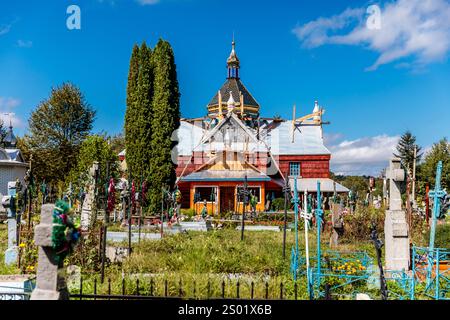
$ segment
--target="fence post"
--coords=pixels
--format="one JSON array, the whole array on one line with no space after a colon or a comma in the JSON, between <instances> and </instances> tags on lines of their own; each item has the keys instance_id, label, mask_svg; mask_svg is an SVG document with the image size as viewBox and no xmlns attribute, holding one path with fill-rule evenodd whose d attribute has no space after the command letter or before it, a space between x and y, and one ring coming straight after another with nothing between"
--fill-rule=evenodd
<instances>
[{"instance_id":1,"label":"fence post","mask_svg":"<svg viewBox=\"0 0 450 320\"><path fill-rule=\"evenodd\" d=\"M325 285L325 300L332 300L331 295L331 287L327 282Z\"/></svg>"},{"instance_id":2,"label":"fence post","mask_svg":"<svg viewBox=\"0 0 450 320\"><path fill-rule=\"evenodd\" d=\"M280 285L280 300L283 300L283 284L281 280Z\"/></svg>"},{"instance_id":3,"label":"fence post","mask_svg":"<svg viewBox=\"0 0 450 320\"><path fill-rule=\"evenodd\" d=\"M151 278L150 281L150 296L153 296L153 278Z\"/></svg>"},{"instance_id":4,"label":"fence post","mask_svg":"<svg viewBox=\"0 0 450 320\"><path fill-rule=\"evenodd\" d=\"M165 287L164 289L165 295L166 298L168 295L168 281L169 280L165 279L164 287Z\"/></svg>"},{"instance_id":5,"label":"fence post","mask_svg":"<svg viewBox=\"0 0 450 320\"><path fill-rule=\"evenodd\" d=\"M138 297L140 295L139 280L138 278L136 281L136 290Z\"/></svg>"},{"instance_id":6,"label":"fence post","mask_svg":"<svg viewBox=\"0 0 450 320\"><path fill-rule=\"evenodd\" d=\"M265 298L267 301L268 297L268 293L269 285L267 281L265 283Z\"/></svg>"},{"instance_id":7,"label":"fence post","mask_svg":"<svg viewBox=\"0 0 450 320\"><path fill-rule=\"evenodd\" d=\"M210 299L210 281L208 278L207 289L207 299Z\"/></svg>"},{"instance_id":8,"label":"fence post","mask_svg":"<svg viewBox=\"0 0 450 320\"><path fill-rule=\"evenodd\" d=\"M195 300L196 296L196 282L194 279L193 284L193 297Z\"/></svg>"},{"instance_id":9,"label":"fence post","mask_svg":"<svg viewBox=\"0 0 450 320\"><path fill-rule=\"evenodd\" d=\"M252 280L251 285L251 298L253 301L254 297L254 283Z\"/></svg>"},{"instance_id":10,"label":"fence post","mask_svg":"<svg viewBox=\"0 0 450 320\"><path fill-rule=\"evenodd\" d=\"M222 284L222 298L225 298L225 282L223 279Z\"/></svg>"},{"instance_id":11,"label":"fence post","mask_svg":"<svg viewBox=\"0 0 450 320\"><path fill-rule=\"evenodd\" d=\"M97 278L94 278L94 300L96 300L97 290Z\"/></svg>"},{"instance_id":12,"label":"fence post","mask_svg":"<svg viewBox=\"0 0 450 320\"><path fill-rule=\"evenodd\" d=\"M180 277L179 284L179 297L181 298L183 293L182 288L182 280Z\"/></svg>"},{"instance_id":13,"label":"fence post","mask_svg":"<svg viewBox=\"0 0 450 320\"><path fill-rule=\"evenodd\" d=\"M297 286L297 282L295 282L294 285L294 290L295 300L297 300L297 293L298 289Z\"/></svg>"},{"instance_id":14,"label":"fence post","mask_svg":"<svg viewBox=\"0 0 450 320\"><path fill-rule=\"evenodd\" d=\"M122 281L122 295L125 295L125 279L123 276Z\"/></svg>"},{"instance_id":15,"label":"fence post","mask_svg":"<svg viewBox=\"0 0 450 320\"><path fill-rule=\"evenodd\" d=\"M83 282L82 275L80 275L80 295L79 300L82 300L83 288Z\"/></svg>"},{"instance_id":16,"label":"fence post","mask_svg":"<svg viewBox=\"0 0 450 320\"><path fill-rule=\"evenodd\" d=\"M239 296L240 291L239 293L240 285L240 283L238 279L236 286L236 291L237 289L236 293L237 299L241 298Z\"/></svg>"},{"instance_id":17,"label":"fence post","mask_svg":"<svg viewBox=\"0 0 450 320\"><path fill-rule=\"evenodd\" d=\"M110 297L111 293L111 278L108 278L108 294ZM108 297L108 301L109 300L112 298Z\"/></svg>"}]
</instances>

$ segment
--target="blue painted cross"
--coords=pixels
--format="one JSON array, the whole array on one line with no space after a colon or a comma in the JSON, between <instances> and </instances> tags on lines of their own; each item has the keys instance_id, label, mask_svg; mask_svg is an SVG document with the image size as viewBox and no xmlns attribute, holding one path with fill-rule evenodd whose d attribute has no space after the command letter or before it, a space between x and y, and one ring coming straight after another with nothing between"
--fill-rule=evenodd
<instances>
[{"instance_id":1,"label":"blue painted cross","mask_svg":"<svg viewBox=\"0 0 450 320\"><path fill-rule=\"evenodd\" d=\"M446 193L441 187L442 166L443 167L442 161L439 161L437 167L436 172L435 189L429 192L429 197L433 199L433 210L432 223L430 235L430 240L429 249L430 251L434 250L435 235L436 227L436 220L439 218L441 209L440 210L441 203L441 199L445 199Z\"/></svg>"}]
</instances>

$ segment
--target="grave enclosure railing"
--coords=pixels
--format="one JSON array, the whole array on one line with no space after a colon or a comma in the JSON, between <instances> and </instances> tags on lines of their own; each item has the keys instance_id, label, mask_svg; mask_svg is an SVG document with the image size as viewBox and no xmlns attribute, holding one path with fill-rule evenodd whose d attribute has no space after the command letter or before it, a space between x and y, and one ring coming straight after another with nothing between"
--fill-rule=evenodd
<instances>
[{"instance_id":1,"label":"grave enclosure railing","mask_svg":"<svg viewBox=\"0 0 450 320\"><path fill-rule=\"evenodd\" d=\"M287 281L249 281L237 280L208 281L199 285L195 280L184 284L182 280L168 279L164 279L158 283L153 277L144 281L140 279L121 278L120 288L117 288L117 283L108 278L103 285L97 278L86 280L81 277L78 288L70 293L70 299L75 300L141 300L164 299L199 299L256 300L291 300L306 299L304 292L299 292L303 289L306 293L305 285L301 286L299 282Z\"/></svg>"}]
</instances>

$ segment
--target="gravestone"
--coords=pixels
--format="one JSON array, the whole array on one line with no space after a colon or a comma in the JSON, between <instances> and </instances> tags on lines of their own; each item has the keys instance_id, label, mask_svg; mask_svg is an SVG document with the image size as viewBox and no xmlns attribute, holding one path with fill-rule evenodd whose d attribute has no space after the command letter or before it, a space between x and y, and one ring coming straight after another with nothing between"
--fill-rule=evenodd
<instances>
[{"instance_id":1,"label":"gravestone","mask_svg":"<svg viewBox=\"0 0 450 320\"><path fill-rule=\"evenodd\" d=\"M96 181L95 177L98 169L98 163L95 161L89 171L87 187L87 192L85 198L83 202L81 216L81 220L80 222L82 231L88 231L89 227L91 223L92 213L92 209L95 204L95 197Z\"/></svg>"},{"instance_id":2,"label":"gravestone","mask_svg":"<svg viewBox=\"0 0 450 320\"><path fill-rule=\"evenodd\" d=\"M35 232L34 239L35 243L38 247L38 264L36 282L36 287L32 293L31 300L68 300L69 296L65 279L65 273L63 267L63 262L57 263L56 255L52 245L53 216L54 204L46 204L42 206L41 213L41 223L35 227Z\"/></svg>"},{"instance_id":3,"label":"gravestone","mask_svg":"<svg viewBox=\"0 0 450 320\"><path fill-rule=\"evenodd\" d=\"M111 262L112 263L121 263L127 258L128 254L128 248L126 247L106 246L106 256Z\"/></svg>"},{"instance_id":4,"label":"gravestone","mask_svg":"<svg viewBox=\"0 0 450 320\"><path fill-rule=\"evenodd\" d=\"M385 267L389 270L409 270L410 254L410 244L409 229L406 217L406 212L402 210L401 187L401 183L405 181L405 170L402 169L400 159L394 157L390 162L390 166L387 171L387 179L389 179L389 208L386 212L385 221Z\"/></svg>"},{"instance_id":5,"label":"gravestone","mask_svg":"<svg viewBox=\"0 0 450 320\"><path fill-rule=\"evenodd\" d=\"M333 202L331 205L332 208L331 213L331 217L332 229L330 239L330 246L331 248L335 248L339 245L338 244L339 235L343 233L343 216L342 214L343 208L341 204L335 203Z\"/></svg>"},{"instance_id":6,"label":"gravestone","mask_svg":"<svg viewBox=\"0 0 450 320\"><path fill-rule=\"evenodd\" d=\"M11 180L8 184L8 195L2 198L2 206L6 209L7 213L8 247L6 251L4 256L6 265L11 265L17 263L18 256L17 231L17 214L15 206L16 188L16 182Z\"/></svg>"}]
</instances>

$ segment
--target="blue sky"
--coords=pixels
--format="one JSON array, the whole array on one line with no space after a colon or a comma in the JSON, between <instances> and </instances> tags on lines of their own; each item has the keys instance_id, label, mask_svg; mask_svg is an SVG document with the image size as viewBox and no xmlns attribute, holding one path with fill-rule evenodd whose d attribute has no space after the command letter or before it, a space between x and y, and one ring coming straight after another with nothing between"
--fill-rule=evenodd
<instances>
[{"instance_id":1,"label":"blue sky","mask_svg":"<svg viewBox=\"0 0 450 320\"><path fill-rule=\"evenodd\" d=\"M263 116L281 115L286 118L292 118L292 104L297 104L297 115L312 112L315 99L326 109L325 119L332 123L324 128L327 144L333 152L333 171L353 174L376 174L385 164L400 134L409 128L417 136L419 144L426 147L449 134L450 112L450 66L448 59L450 32L450 5L448 0L348 1L320 1L151 0L55 0L49 1L19 0L0 3L0 113L12 112L17 134L26 133L29 112L49 95L52 86L71 81L80 87L89 102L97 111L94 132L120 133L123 126L128 66L132 45L144 40L153 47L160 37L169 41L174 48L181 91L181 109L184 117L197 117L206 114L206 105L225 80L225 61L228 56L233 32L235 33L237 53L241 61L241 79L261 105ZM380 7L381 30L365 31L366 9L373 3ZM67 30L67 6L77 4L81 10L81 30Z\"/></svg>"}]
</instances>

